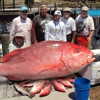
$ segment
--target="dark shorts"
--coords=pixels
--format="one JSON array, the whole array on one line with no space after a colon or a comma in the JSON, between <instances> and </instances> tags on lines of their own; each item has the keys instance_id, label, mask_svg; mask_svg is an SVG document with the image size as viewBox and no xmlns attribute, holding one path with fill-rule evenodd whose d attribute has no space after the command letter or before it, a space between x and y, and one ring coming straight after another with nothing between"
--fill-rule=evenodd
<instances>
[{"instance_id":1,"label":"dark shorts","mask_svg":"<svg viewBox=\"0 0 100 100\"><path fill-rule=\"evenodd\" d=\"M71 42L72 40L72 34L68 34L70 35L66 35L67 41L67 42Z\"/></svg>"}]
</instances>

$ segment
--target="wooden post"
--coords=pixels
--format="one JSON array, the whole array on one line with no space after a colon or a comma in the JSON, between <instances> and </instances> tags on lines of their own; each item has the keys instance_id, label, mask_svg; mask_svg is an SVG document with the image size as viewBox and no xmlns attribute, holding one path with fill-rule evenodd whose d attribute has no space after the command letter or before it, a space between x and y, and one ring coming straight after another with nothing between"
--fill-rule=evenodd
<instances>
[{"instance_id":1,"label":"wooden post","mask_svg":"<svg viewBox=\"0 0 100 100\"><path fill-rule=\"evenodd\" d=\"M8 47L10 42L9 35L10 34L1 34L0 39L1 37L2 48L3 56L7 54L8 52Z\"/></svg>"}]
</instances>

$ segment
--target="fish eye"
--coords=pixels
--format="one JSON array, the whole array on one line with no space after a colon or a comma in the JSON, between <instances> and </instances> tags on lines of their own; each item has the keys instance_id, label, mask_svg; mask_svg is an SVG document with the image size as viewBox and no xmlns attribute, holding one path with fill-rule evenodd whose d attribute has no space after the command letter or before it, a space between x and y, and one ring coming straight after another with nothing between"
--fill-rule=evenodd
<instances>
[{"instance_id":1,"label":"fish eye","mask_svg":"<svg viewBox=\"0 0 100 100\"><path fill-rule=\"evenodd\" d=\"M78 48L76 48L76 52L79 53L80 51L80 49Z\"/></svg>"}]
</instances>

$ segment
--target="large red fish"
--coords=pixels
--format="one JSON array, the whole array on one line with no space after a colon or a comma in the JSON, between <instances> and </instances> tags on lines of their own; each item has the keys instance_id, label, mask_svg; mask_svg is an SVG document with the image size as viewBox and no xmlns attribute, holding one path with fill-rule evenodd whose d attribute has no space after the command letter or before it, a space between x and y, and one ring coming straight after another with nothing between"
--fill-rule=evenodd
<instances>
[{"instance_id":1,"label":"large red fish","mask_svg":"<svg viewBox=\"0 0 100 100\"><path fill-rule=\"evenodd\" d=\"M41 79L52 78L65 76L79 71L84 67L95 60L92 56L93 56L93 53L89 50L83 47L81 47L72 43L65 42L49 41L45 41L43 42L39 42L41 43L34 44L31 46L23 49L17 50L14 51L6 55L2 58L0 60L1 63L0 68L0 76L4 76L11 80L15 80L18 81L30 79L34 80Z\"/></svg>"}]
</instances>

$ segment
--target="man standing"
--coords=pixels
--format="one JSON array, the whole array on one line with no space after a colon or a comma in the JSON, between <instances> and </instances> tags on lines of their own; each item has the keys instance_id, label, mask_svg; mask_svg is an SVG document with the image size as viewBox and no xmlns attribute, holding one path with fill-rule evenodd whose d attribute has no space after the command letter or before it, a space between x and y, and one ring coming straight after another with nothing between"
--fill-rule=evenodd
<instances>
[{"instance_id":1,"label":"man standing","mask_svg":"<svg viewBox=\"0 0 100 100\"><path fill-rule=\"evenodd\" d=\"M53 15L47 14L47 6L45 5L41 5L40 12L40 14L36 15L33 19L32 32L33 37L34 39L34 43L44 41L45 39L44 40L45 32L45 27L48 22L52 20L53 17L51 16Z\"/></svg>"},{"instance_id":2,"label":"man standing","mask_svg":"<svg viewBox=\"0 0 100 100\"><path fill-rule=\"evenodd\" d=\"M68 7L66 7L63 11L63 17L61 17L61 21L64 22L66 30L66 34L67 42L73 42L74 44L74 40L76 33L76 26L75 21L71 16L71 12L72 12L70 8Z\"/></svg>"},{"instance_id":3,"label":"man standing","mask_svg":"<svg viewBox=\"0 0 100 100\"><path fill-rule=\"evenodd\" d=\"M64 23L61 21L60 20L61 16L61 12L58 10L57 9L54 13L54 19L47 24L46 27L45 36L45 40L54 41L66 41L65 27Z\"/></svg>"},{"instance_id":4,"label":"man standing","mask_svg":"<svg viewBox=\"0 0 100 100\"><path fill-rule=\"evenodd\" d=\"M28 9L26 6L22 6L20 9L20 15L17 17L13 19L12 24L11 30L10 33L10 40L12 40L12 38L18 33L20 33L25 37L26 41L25 39L26 46L30 46L31 44L31 33L32 23L31 19L30 19L27 17Z\"/></svg>"},{"instance_id":5,"label":"man standing","mask_svg":"<svg viewBox=\"0 0 100 100\"><path fill-rule=\"evenodd\" d=\"M81 11L80 15L78 15L75 21L76 21L76 26L77 34L76 39L77 41L77 37L86 37L88 41L88 49L91 49L91 40L94 33L94 25L93 18L92 17L88 15L88 7L87 6L83 6L81 10Z\"/></svg>"}]
</instances>

